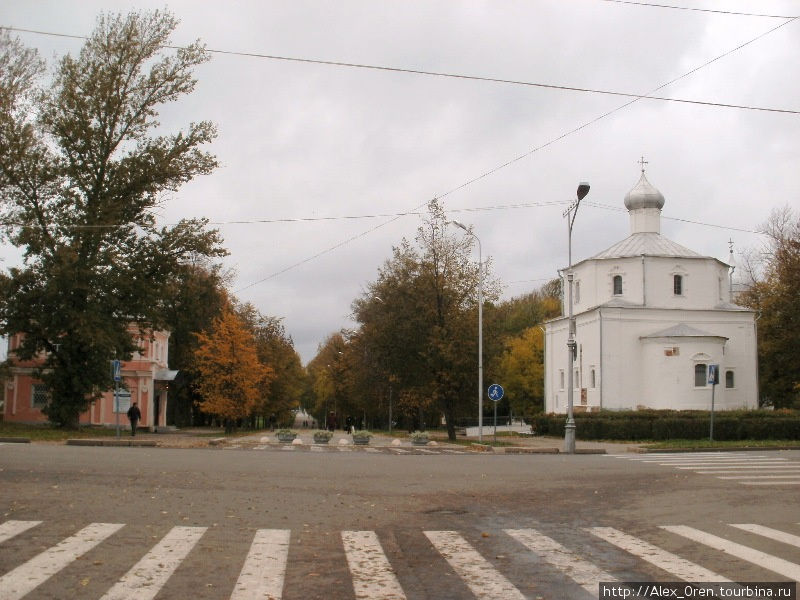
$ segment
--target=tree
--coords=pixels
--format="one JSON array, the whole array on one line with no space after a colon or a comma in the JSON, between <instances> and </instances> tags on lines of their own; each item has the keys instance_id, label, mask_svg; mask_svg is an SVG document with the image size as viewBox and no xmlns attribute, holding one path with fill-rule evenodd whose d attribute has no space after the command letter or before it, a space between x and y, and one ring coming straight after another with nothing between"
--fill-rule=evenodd
<instances>
[{"instance_id":1,"label":"tree","mask_svg":"<svg viewBox=\"0 0 800 600\"><path fill-rule=\"evenodd\" d=\"M758 320L758 343L760 404L773 406L777 408L800 408L800 367L795 354L800 345L800 217L788 208L773 212L764 228L769 240L762 253L763 261L763 274L756 273L754 282L738 301L757 311L760 316Z\"/></svg>"},{"instance_id":2,"label":"tree","mask_svg":"<svg viewBox=\"0 0 800 600\"><path fill-rule=\"evenodd\" d=\"M504 352L498 362L497 373L498 379L502 381L511 407L515 414L528 418L543 409L544 357L544 343L543 332L537 325L523 331L520 335L510 339Z\"/></svg>"},{"instance_id":3,"label":"tree","mask_svg":"<svg viewBox=\"0 0 800 600\"><path fill-rule=\"evenodd\" d=\"M168 422L181 426L196 424L197 412L194 407L201 399L197 394L193 384L196 378L194 367L194 354L198 344L196 333L205 330L210 330L214 318L218 316L229 299L224 287L230 275L222 271L218 265L206 264L202 261L192 261L181 265L169 280L166 299L164 303L165 320L171 332L169 343L169 360L171 368L178 370L178 375L170 386L170 398L167 417Z\"/></svg>"},{"instance_id":4,"label":"tree","mask_svg":"<svg viewBox=\"0 0 800 600\"><path fill-rule=\"evenodd\" d=\"M24 360L44 353L46 359L38 375L50 390L50 401L45 411L51 421L65 426L76 426L79 414L110 385L109 359L128 359L137 348L129 324L138 324L140 332L165 326L164 303L171 276L188 256L223 256L217 231L207 231L205 220L185 220L173 227L157 227L154 212L165 194L216 167L216 159L199 148L216 137L215 128L210 122L191 123L183 132L158 136L157 108L194 90L193 68L207 60L207 52L197 43L168 55L166 48L177 21L169 14L157 12L101 17L78 57L66 56L58 63L54 80L40 89L36 87L43 66L36 55L3 32L0 42L0 214L4 239L24 250L24 264L0 275L0 333L25 333L17 355Z\"/></svg>"},{"instance_id":5,"label":"tree","mask_svg":"<svg viewBox=\"0 0 800 600\"><path fill-rule=\"evenodd\" d=\"M225 306L219 317L215 318L210 331L197 333L198 345L194 355L197 377L195 385L202 398L200 410L224 420L226 432L231 431L236 421L249 417L261 399L265 387L274 376L272 369L263 365L259 360L254 337L244 321L236 314L231 306Z\"/></svg>"},{"instance_id":6,"label":"tree","mask_svg":"<svg viewBox=\"0 0 800 600\"><path fill-rule=\"evenodd\" d=\"M396 382L396 390L410 399L421 393L427 396L440 414L445 416L449 439L455 439L455 424L458 417L474 413L474 394L477 376L475 365L477 353L477 287L480 280L479 265L470 259L474 238L458 233L452 234L441 206L434 200L429 205L429 217L418 230L416 238L419 252L405 240L393 250L393 255L380 271L378 278L353 305L354 314L360 325L360 334L375 364L380 365L386 376ZM493 293L487 292L487 301L493 301ZM488 291L496 286L486 285ZM490 268L487 260L483 268Z\"/></svg>"},{"instance_id":7,"label":"tree","mask_svg":"<svg viewBox=\"0 0 800 600\"><path fill-rule=\"evenodd\" d=\"M253 336L259 361L273 371L273 377L266 385L260 401L255 409L255 414L266 418L273 417L277 422L288 421L292 410L299 407L305 375L300 358L294 347L293 340L287 333L279 318L262 315L253 305L248 303L238 308L237 312L248 328Z\"/></svg>"},{"instance_id":8,"label":"tree","mask_svg":"<svg viewBox=\"0 0 800 600\"><path fill-rule=\"evenodd\" d=\"M340 417L349 413L351 408L348 404L348 400L352 397L347 365L345 358L345 353L347 342L343 332L338 332L327 337L325 341L319 346L316 356L309 362L307 369L311 400L310 410L320 424L325 423L330 428L344 425L344 421ZM330 413L334 414L337 422L333 423L327 419Z\"/></svg>"}]
</instances>

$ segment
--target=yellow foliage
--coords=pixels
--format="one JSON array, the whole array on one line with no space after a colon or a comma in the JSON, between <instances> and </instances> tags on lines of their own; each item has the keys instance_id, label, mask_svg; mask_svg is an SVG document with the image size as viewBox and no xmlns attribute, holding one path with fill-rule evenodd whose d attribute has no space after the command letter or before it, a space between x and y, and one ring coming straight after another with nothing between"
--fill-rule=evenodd
<instances>
[{"instance_id":1,"label":"yellow foliage","mask_svg":"<svg viewBox=\"0 0 800 600\"><path fill-rule=\"evenodd\" d=\"M194 355L195 367L198 373L196 388L203 398L200 407L203 411L223 419L239 419L249 416L259 401L267 383L273 378L273 370L259 362L254 337L245 324L230 308L226 306L219 317L213 321L211 331L197 334L198 347Z\"/></svg>"}]
</instances>

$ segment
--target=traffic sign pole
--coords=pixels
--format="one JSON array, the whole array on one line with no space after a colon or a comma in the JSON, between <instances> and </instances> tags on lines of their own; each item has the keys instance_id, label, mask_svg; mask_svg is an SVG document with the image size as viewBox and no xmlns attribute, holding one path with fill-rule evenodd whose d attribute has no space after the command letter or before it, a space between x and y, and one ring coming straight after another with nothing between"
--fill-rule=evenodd
<instances>
[{"instance_id":1,"label":"traffic sign pole","mask_svg":"<svg viewBox=\"0 0 800 600\"><path fill-rule=\"evenodd\" d=\"M491 384L488 389L488 395L490 399L494 402L494 442L497 442L496 435L497 437L497 403L502 399L504 395L504 391L502 387L498 384Z\"/></svg>"},{"instance_id":2,"label":"traffic sign pole","mask_svg":"<svg viewBox=\"0 0 800 600\"><path fill-rule=\"evenodd\" d=\"M120 361L115 359L111 361L112 373L112 377L115 383L113 408L115 413L116 427L116 436L119 440L121 433L120 434L119 412L119 382L121 378L121 365Z\"/></svg>"}]
</instances>

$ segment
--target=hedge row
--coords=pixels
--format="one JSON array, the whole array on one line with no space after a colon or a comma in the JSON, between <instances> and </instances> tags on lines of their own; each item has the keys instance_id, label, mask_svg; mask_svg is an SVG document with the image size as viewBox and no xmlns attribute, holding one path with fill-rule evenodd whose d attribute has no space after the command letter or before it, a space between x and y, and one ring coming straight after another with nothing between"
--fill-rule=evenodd
<instances>
[{"instance_id":1,"label":"hedge row","mask_svg":"<svg viewBox=\"0 0 800 600\"><path fill-rule=\"evenodd\" d=\"M666 411L647 410L643 411L604 411L593 413L576 413L576 438L584 440L632 440L704 439L709 437L710 415L709 411ZM768 439L789 440L800 440L800 412L796 411L736 411L714 412L714 440L764 440ZM533 418L535 431L541 435L563 436L566 416L558 414L545 414Z\"/></svg>"}]
</instances>

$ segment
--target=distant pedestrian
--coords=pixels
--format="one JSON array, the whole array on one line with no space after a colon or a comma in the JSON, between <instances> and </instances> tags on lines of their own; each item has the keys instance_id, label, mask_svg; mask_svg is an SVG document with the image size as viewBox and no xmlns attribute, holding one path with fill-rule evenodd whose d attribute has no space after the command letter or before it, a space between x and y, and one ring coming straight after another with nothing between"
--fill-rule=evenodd
<instances>
[{"instance_id":1,"label":"distant pedestrian","mask_svg":"<svg viewBox=\"0 0 800 600\"><path fill-rule=\"evenodd\" d=\"M135 401L131 406L127 412L127 416L129 419L131 426L131 435L135 437L138 422L141 418L141 413Z\"/></svg>"}]
</instances>

